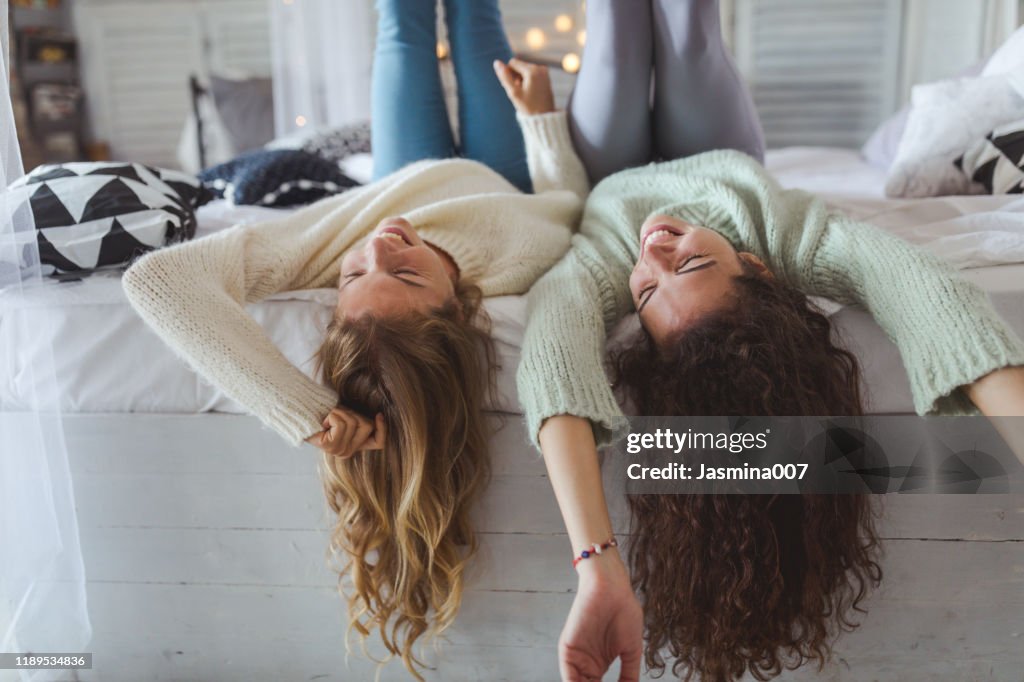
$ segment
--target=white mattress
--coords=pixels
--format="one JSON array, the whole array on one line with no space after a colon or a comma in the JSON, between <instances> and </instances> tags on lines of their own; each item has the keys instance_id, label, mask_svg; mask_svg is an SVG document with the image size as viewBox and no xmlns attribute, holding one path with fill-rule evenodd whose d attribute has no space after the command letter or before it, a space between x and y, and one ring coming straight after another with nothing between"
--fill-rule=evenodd
<instances>
[{"instance_id":1,"label":"white mattress","mask_svg":"<svg viewBox=\"0 0 1024 682\"><path fill-rule=\"evenodd\" d=\"M78 412L245 412L239 405L199 378L155 336L127 304L117 273L95 275L79 282L49 282L24 293L0 292L0 409L15 410L33 406L42 391L57 392L63 410ZM794 147L769 152L766 162L783 186L804 188L818 193L834 205L940 254L991 293L997 308L1024 336L1024 196L976 196L894 201L883 198L884 173L862 161L855 152L839 149ZM908 383L896 350L866 313L849 307L833 313L839 332L862 360L871 412L912 412ZM336 298L333 288L280 293L247 308L287 357L310 375L312 371L311 357ZM519 413L514 377L525 319L524 297L495 297L484 304L491 317L501 359L498 402L490 409ZM197 238L239 222L257 222L280 213L273 209L231 206L221 200L200 208ZM56 385L44 385L32 374L33 361L50 346L51 341L57 373Z\"/></svg>"}]
</instances>

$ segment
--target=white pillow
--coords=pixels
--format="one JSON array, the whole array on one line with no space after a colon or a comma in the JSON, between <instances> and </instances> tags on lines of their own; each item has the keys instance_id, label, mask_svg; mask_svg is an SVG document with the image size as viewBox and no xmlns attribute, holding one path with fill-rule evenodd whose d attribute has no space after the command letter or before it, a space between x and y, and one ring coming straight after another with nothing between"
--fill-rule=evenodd
<instances>
[{"instance_id":1,"label":"white pillow","mask_svg":"<svg viewBox=\"0 0 1024 682\"><path fill-rule=\"evenodd\" d=\"M880 124L861 148L861 152L867 162L876 167L887 170L891 167L896 157L900 141L904 133L910 110L909 103ZM981 75L988 62L984 59L957 73L954 78L971 77Z\"/></svg>"},{"instance_id":2,"label":"white pillow","mask_svg":"<svg viewBox=\"0 0 1024 682\"><path fill-rule=\"evenodd\" d=\"M871 165L885 169L890 168L896 157L900 141L905 130L910 105L908 104L880 124L861 148L862 155ZM1015 31L990 57L984 59L956 74L956 78L972 76L988 76L1012 72L1024 66L1024 25Z\"/></svg>"},{"instance_id":3,"label":"white pillow","mask_svg":"<svg viewBox=\"0 0 1024 682\"><path fill-rule=\"evenodd\" d=\"M1012 72L1024 66L1024 25L1018 29L992 54L981 73L982 77Z\"/></svg>"},{"instance_id":4,"label":"white pillow","mask_svg":"<svg viewBox=\"0 0 1024 682\"><path fill-rule=\"evenodd\" d=\"M339 166L344 173L354 180L363 184L368 184L372 182L373 178L373 158L371 153L358 153L347 157L338 162Z\"/></svg>"},{"instance_id":5,"label":"white pillow","mask_svg":"<svg viewBox=\"0 0 1024 682\"><path fill-rule=\"evenodd\" d=\"M210 97L201 97L199 101L200 115L203 121L203 135L205 142L205 160L207 168L227 161L234 157L236 153L222 120ZM180 135L176 155L181 169L190 174L197 174L204 168L200 165L198 146L198 128L194 112L190 111Z\"/></svg>"},{"instance_id":6,"label":"white pillow","mask_svg":"<svg viewBox=\"0 0 1024 682\"><path fill-rule=\"evenodd\" d=\"M881 123L863 145L861 149L861 154L868 163L878 168L887 170L892 164L895 159L899 144L905 130L910 108L908 104Z\"/></svg>"},{"instance_id":7,"label":"white pillow","mask_svg":"<svg viewBox=\"0 0 1024 682\"><path fill-rule=\"evenodd\" d=\"M885 190L888 197L921 197L957 194L976 194L982 190L972 182L953 164L954 159L964 153L979 137L983 137L995 127L1014 121L1024 115L1024 81L1018 73L975 78L957 78L916 86L912 90L912 105L895 160L890 168Z\"/></svg>"}]
</instances>

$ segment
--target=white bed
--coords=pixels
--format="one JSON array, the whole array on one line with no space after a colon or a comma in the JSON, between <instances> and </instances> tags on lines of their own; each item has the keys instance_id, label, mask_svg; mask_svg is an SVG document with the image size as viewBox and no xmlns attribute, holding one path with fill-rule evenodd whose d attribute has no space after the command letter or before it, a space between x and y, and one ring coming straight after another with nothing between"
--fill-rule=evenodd
<instances>
[{"instance_id":1,"label":"white bed","mask_svg":"<svg viewBox=\"0 0 1024 682\"><path fill-rule=\"evenodd\" d=\"M51 283L15 301L0 294L0 347L5 348L5 366L16 368L0 386L0 406L10 410L26 406L33 374L21 371L46 344L31 344L30 339L49 339L53 343L62 408L69 412L244 413L240 406L203 381L164 346L127 304L118 272L60 284ZM768 153L767 164L784 186L811 189L845 212L889 230L944 257L990 293L997 308L1019 333L1024 334L1024 200L1020 195L939 197L934 199L892 200L883 198L884 173L862 161L855 151L823 148L788 148ZM864 311L850 308L834 312L839 332L863 362L870 411L881 413L913 412L908 386L897 351ZM326 289L280 293L248 307L287 358L311 375L312 358L320 334L334 303L334 291ZM518 413L514 376L525 316L524 297L496 297L484 304L493 321L503 369L499 377L499 400L492 410ZM253 207L234 207L222 200L200 208L197 238L239 222L256 222L278 215L281 210ZM365 164L356 163L357 174L366 175Z\"/></svg>"},{"instance_id":2,"label":"white bed","mask_svg":"<svg viewBox=\"0 0 1024 682\"><path fill-rule=\"evenodd\" d=\"M147 680L370 680L374 667L357 653L345 665L341 606L323 559L329 518L319 492L313 447L292 450L242 409L183 366L130 310L116 276L96 276L78 283L50 284L20 298L0 295L0 409L16 417L31 393L31 364L44 339L53 343L88 584L95 662L79 679L107 682ZM869 602L863 628L839 641L837 661L820 675L804 669L786 680L1019 680L1024 604L1019 571L1024 562L1024 504L1019 496L899 496L887 502L885 585ZM575 588L567 541L543 466L525 440L520 418L513 413L492 439L495 476L476 516L483 544L457 624L428 678L448 682L557 680L555 645ZM1024 332L1024 198L963 197L895 202L881 198L883 174L844 149L788 148L769 153L767 163L783 184L819 191L832 203L972 267L963 272L983 286L1018 332ZM842 309L834 317L865 367L872 412L912 412L907 381L895 349L862 310ZM330 312L333 290L280 293L249 308L287 357L309 373L319 325ZM513 375L526 312L522 296L488 300L503 363L497 412L517 413ZM270 209L234 208L220 201L200 209L200 236L240 221L261 220ZM610 500L618 532L626 531L623 500ZM408 680L399 663L390 664L381 680Z\"/></svg>"}]
</instances>

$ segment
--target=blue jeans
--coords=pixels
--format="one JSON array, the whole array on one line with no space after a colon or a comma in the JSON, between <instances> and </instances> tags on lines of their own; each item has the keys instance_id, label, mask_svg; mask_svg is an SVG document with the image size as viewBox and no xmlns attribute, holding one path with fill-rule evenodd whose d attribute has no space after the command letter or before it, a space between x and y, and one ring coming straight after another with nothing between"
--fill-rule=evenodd
<instances>
[{"instance_id":1,"label":"blue jeans","mask_svg":"<svg viewBox=\"0 0 1024 682\"><path fill-rule=\"evenodd\" d=\"M503 28L497 0L444 0L451 56L457 81L460 142L457 149L447 115L436 54L436 5L434 0L377 0L379 21L372 80L372 142L375 180L417 160L461 156L486 164L524 192L532 191L522 133L516 120L515 111L496 76L492 64L495 59L506 61L513 55Z\"/></svg>"}]
</instances>

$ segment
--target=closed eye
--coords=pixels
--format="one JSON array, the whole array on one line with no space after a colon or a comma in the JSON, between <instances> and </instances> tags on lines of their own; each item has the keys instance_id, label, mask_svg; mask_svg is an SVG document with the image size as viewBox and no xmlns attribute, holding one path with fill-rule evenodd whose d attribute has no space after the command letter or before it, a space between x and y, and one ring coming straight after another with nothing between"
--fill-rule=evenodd
<instances>
[{"instance_id":1,"label":"closed eye","mask_svg":"<svg viewBox=\"0 0 1024 682\"><path fill-rule=\"evenodd\" d=\"M409 286L420 288L425 288L426 285L407 279L408 276L422 276L417 271L406 269L401 269L390 273L391 276ZM366 273L360 271L344 274L345 283L340 287L343 289L350 283Z\"/></svg>"},{"instance_id":2,"label":"closed eye","mask_svg":"<svg viewBox=\"0 0 1024 682\"><path fill-rule=\"evenodd\" d=\"M642 290L641 291L638 296L638 301L640 301L640 304L637 310L638 314L642 311L649 301L656 287L650 286ZM645 298L643 294L650 292Z\"/></svg>"},{"instance_id":3,"label":"closed eye","mask_svg":"<svg viewBox=\"0 0 1024 682\"><path fill-rule=\"evenodd\" d=\"M349 283L356 278L363 275L365 273L361 271L355 271L343 275L343 279L345 280L345 284L340 288L344 288Z\"/></svg>"},{"instance_id":4,"label":"closed eye","mask_svg":"<svg viewBox=\"0 0 1024 682\"><path fill-rule=\"evenodd\" d=\"M681 274L686 266L692 261L696 259L708 257L709 253L699 253L688 256L680 265L676 270L676 274Z\"/></svg>"},{"instance_id":5,"label":"closed eye","mask_svg":"<svg viewBox=\"0 0 1024 682\"><path fill-rule=\"evenodd\" d=\"M689 269L685 269L688 264L695 259L705 258L710 254L706 253L699 253L688 256L680 265L675 272L676 275L683 275L698 271L715 265L718 262L714 260L709 260ZM656 287L652 285L640 291L638 295L638 300L640 303L637 309L638 314L643 311L653 294Z\"/></svg>"}]
</instances>

